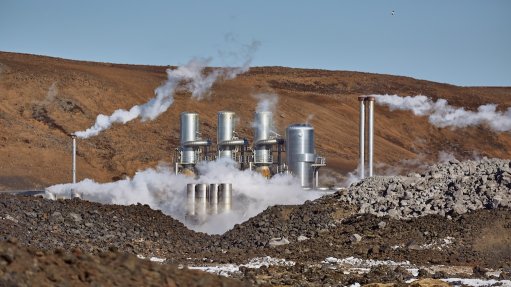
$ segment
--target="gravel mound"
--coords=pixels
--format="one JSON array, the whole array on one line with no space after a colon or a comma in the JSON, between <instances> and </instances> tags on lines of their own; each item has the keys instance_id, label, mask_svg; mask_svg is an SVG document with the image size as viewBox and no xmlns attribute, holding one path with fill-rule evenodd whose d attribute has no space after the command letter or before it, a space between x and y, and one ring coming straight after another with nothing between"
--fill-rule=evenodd
<instances>
[{"instance_id":1,"label":"gravel mound","mask_svg":"<svg viewBox=\"0 0 511 287\"><path fill-rule=\"evenodd\" d=\"M100 253L96 255L87 254L78 249L68 252L58 249L54 251L43 251L32 248L21 247L16 244L16 240L10 238L9 242L0 241L0 286L170 286L248 286L248 283L191 270L181 270L176 265L161 264L139 259L133 255L110 251Z\"/></svg>"},{"instance_id":2,"label":"gravel mound","mask_svg":"<svg viewBox=\"0 0 511 287\"><path fill-rule=\"evenodd\" d=\"M199 233L189 230L180 222L158 211L153 210L147 205L133 205L129 206L107 205L75 199L54 201L41 198L0 194L0 238L6 239L13 236L22 244L44 249L50 249L63 248L68 249L77 247L86 252L97 253L113 247L126 252L147 257L172 258L176 259L190 257L198 250L201 242L205 242L210 238L207 234Z\"/></svg>"},{"instance_id":3,"label":"gravel mound","mask_svg":"<svg viewBox=\"0 0 511 287\"><path fill-rule=\"evenodd\" d=\"M480 209L493 209L499 207L511 207L511 164L508 160L490 159L484 159L479 161L451 161L445 164L434 165L429 171L422 174L410 174L406 176L399 176L385 177L377 176L363 180L353 185L345 192L337 195L339 200L359 206L359 213L370 213L379 216L388 215L393 218L404 219L432 214L444 215L461 214Z\"/></svg>"}]
</instances>

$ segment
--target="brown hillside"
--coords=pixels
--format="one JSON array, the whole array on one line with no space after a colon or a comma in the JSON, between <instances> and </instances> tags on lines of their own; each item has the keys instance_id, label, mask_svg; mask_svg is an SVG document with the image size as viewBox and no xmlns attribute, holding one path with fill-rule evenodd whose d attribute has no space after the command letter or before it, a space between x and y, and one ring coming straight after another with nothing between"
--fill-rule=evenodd
<instances>
[{"instance_id":1,"label":"brown hillside","mask_svg":"<svg viewBox=\"0 0 511 287\"><path fill-rule=\"evenodd\" d=\"M482 104L495 102L503 108L511 105L511 88L460 87L403 77L353 72L297 69L278 67L257 67L233 80L217 83L208 99L201 101L191 100L189 94L178 94L172 107L155 121L142 123L138 119L123 126L117 125L96 137L80 141L78 147L78 179L91 178L103 182L133 174L140 169L156 166L160 162L171 163L174 148L179 140L179 113L183 111L200 111L202 135L215 139L216 123L216 112L220 110L234 110L240 117L239 133L252 139L250 124L257 100L252 96L257 93L273 93L279 95L277 125L282 133L287 125L294 122L304 122L309 115L314 115L312 122L316 130L316 146L319 153L326 156L330 170L343 174L356 168L358 153L358 95L377 93L408 95L424 94L436 98L447 98L451 104L473 109ZM71 158L69 133L88 128L99 113L109 114L119 108L126 108L145 102L153 96L153 90L166 79L165 67L124 65L74 61L31 55L0 52L0 189L36 188L69 181ZM483 127L477 127L455 130L437 128L429 124L426 118L414 117L410 112L392 112L377 106L375 130L375 162L387 164L380 171L393 167L407 166L408 159L417 159L420 163L436 161L440 151L451 153L460 158L470 158L476 154L504 158L511 158L511 137L509 133L496 134Z\"/></svg>"}]
</instances>

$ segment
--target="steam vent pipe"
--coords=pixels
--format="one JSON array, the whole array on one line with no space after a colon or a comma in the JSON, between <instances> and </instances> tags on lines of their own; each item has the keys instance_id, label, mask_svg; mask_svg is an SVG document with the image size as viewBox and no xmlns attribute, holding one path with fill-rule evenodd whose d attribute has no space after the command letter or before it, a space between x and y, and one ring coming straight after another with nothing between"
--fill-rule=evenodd
<instances>
[{"instance_id":1,"label":"steam vent pipe","mask_svg":"<svg viewBox=\"0 0 511 287\"><path fill-rule=\"evenodd\" d=\"M374 104L375 98L372 96L366 97L368 104L368 156L368 169L369 177L373 177L373 169L374 147Z\"/></svg>"},{"instance_id":2,"label":"steam vent pipe","mask_svg":"<svg viewBox=\"0 0 511 287\"><path fill-rule=\"evenodd\" d=\"M365 179L365 97L361 96L358 99L360 103L360 110L359 115L360 113L359 124L359 154L360 158L359 163L359 174L361 179Z\"/></svg>"},{"instance_id":3,"label":"steam vent pipe","mask_svg":"<svg viewBox=\"0 0 511 287\"><path fill-rule=\"evenodd\" d=\"M72 138L72 183L75 184L76 182L76 137L73 133L71 136Z\"/></svg>"}]
</instances>

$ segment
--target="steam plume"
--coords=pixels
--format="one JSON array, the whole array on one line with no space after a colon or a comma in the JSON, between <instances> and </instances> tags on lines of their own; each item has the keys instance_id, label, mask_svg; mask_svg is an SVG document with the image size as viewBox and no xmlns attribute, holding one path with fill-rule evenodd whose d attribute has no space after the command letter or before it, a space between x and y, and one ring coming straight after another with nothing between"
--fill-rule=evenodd
<instances>
[{"instance_id":1,"label":"steam plume","mask_svg":"<svg viewBox=\"0 0 511 287\"><path fill-rule=\"evenodd\" d=\"M267 111L271 112L275 112L279 100L278 96L274 94L273 94L262 93L254 95L254 96L258 101L256 108L256 112L267 112Z\"/></svg>"},{"instance_id":2,"label":"steam plume","mask_svg":"<svg viewBox=\"0 0 511 287\"><path fill-rule=\"evenodd\" d=\"M243 47L242 55L245 59L241 67L229 68L216 68L206 74L204 70L211 61L211 58L197 58L193 59L186 64L175 69L167 69L167 81L155 90L155 97L144 104L134 106L128 110L118 109L108 116L102 114L98 115L93 126L83 131L74 132L78 138L86 138L98 135L101 132L109 128L116 123L124 124L137 118L139 118L143 121L153 120L166 111L173 104L175 91L183 89L191 92L193 99L201 100L207 96L210 89L218 79L233 79L239 74L248 71L253 54L259 45L258 41Z\"/></svg>"},{"instance_id":3,"label":"steam plume","mask_svg":"<svg viewBox=\"0 0 511 287\"><path fill-rule=\"evenodd\" d=\"M255 94L254 96L258 101L257 105L256 106L256 112L270 112L274 115L276 110L279 98L276 94L273 94L261 93L259 94ZM275 125L274 118L272 118L271 128L271 132L278 136L280 136L277 132ZM254 128L258 127L258 123L253 121L252 126Z\"/></svg>"},{"instance_id":4,"label":"steam plume","mask_svg":"<svg viewBox=\"0 0 511 287\"><path fill-rule=\"evenodd\" d=\"M317 198L321 194L309 192L303 192L297 179L289 175L277 175L268 180L258 173L249 170L239 171L232 160L223 158L216 161L198 163L197 167L201 176L197 179L185 176L181 174L175 175L168 166L160 166L155 169L148 169L137 172L133 178L109 183L97 183L89 178L75 184L63 184L52 186L47 189L47 194L69 197L72 191L82 194L83 199L102 203L127 205L138 203L148 204L151 208L160 210L166 214L184 222L186 199L186 183L221 183L230 182L233 186L233 211L228 214L210 215L205 225L195 226L186 223L191 229L211 233L222 233L233 227L236 223L240 223L261 212L269 206L277 204L299 204Z\"/></svg>"},{"instance_id":5,"label":"steam plume","mask_svg":"<svg viewBox=\"0 0 511 287\"><path fill-rule=\"evenodd\" d=\"M387 106L392 110L406 110L411 111L418 116L428 116L429 122L435 126L443 128L447 127L456 128L462 128L479 125L485 125L491 128L495 132L502 132L511 131L511 107L504 112L498 112L496 104L487 104L479 106L477 111L469 111L461 107L455 107L448 104L447 100L443 99L439 99L435 101L428 97L422 95L401 97L396 95L372 95L376 97L376 103Z\"/></svg>"}]
</instances>

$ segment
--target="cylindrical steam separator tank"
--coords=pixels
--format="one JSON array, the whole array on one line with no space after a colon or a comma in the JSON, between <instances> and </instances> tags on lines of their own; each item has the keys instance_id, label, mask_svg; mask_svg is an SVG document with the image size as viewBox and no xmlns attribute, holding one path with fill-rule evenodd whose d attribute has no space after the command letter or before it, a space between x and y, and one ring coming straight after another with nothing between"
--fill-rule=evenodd
<instances>
[{"instance_id":1,"label":"cylindrical steam separator tank","mask_svg":"<svg viewBox=\"0 0 511 287\"><path fill-rule=\"evenodd\" d=\"M198 160L196 152L197 148L193 146L186 144L188 143L197 141L199 137L199 116L197 113L189 112L182 112L180 116L180 142L182 151L181 152L181 159L180 164L187 165L191 165L196 164Z\"/></svg>"},{"instance_id":2,"label":"cylindrical steam separator tank","mask_svg":"<svg viewBox=\"0 0 511 287\"><path fill-rule=\"evenodd\" d=\"M288 168L291 173L298 177L303 188L313 188L314 175L315 169L313 165L316 161L316 157L314 145L314 128L307 124L292 124L286 130L286 155L288 164Z\"/></svg>"},{"instance_id":3,"label":"cylindrical steam separator tank","mask_svg":"<svg viewBox=\"0 0 511 287\"><path fill-rule=\"evenodd\" d=\"M273 162L272 153L272 149L271 134L274 129L273 126L273 117L272 112L266 111L261 112L255 112L254 131L254 163L257 165L271 165Z\"/></svg>"},{"instance_id":4,"label":"cylindrical steam separator tank","mask_svg":"<svg viewBox=\"0 0 511 287\"><path fill-rule=\"evenodd\" d=\"M221 143L233 140L234 135L235 125L235 113L228 111L219 111L218 114L217 137L218 153L218 157L223 157L232 158L232 149L235 148L231 145L222 145Z\"/></svg>"}]
</instances>

